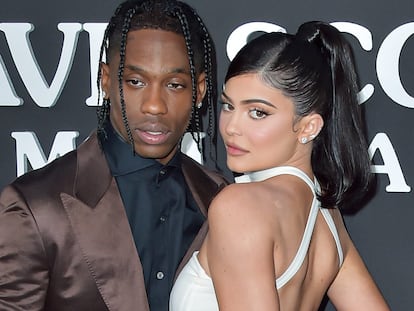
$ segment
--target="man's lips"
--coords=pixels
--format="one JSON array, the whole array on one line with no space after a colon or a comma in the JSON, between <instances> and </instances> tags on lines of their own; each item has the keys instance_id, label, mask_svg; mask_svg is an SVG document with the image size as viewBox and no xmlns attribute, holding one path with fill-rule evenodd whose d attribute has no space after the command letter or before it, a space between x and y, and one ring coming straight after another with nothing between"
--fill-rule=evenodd
<instances>
[{"instance_id":1,"label":"man's lips","mask_svg":"<svg viewBox=\"0 0 414 311\"><path fill-rule=\"evenodd\" d=\"M161 144L165 142L168 138L170 134L170 132L165 126L153 125L147 125L149 126L144 126L135 128L134 131L136 135L140 138L140 140L147 144L154 145Z\"/></svg>"}]
</instances>

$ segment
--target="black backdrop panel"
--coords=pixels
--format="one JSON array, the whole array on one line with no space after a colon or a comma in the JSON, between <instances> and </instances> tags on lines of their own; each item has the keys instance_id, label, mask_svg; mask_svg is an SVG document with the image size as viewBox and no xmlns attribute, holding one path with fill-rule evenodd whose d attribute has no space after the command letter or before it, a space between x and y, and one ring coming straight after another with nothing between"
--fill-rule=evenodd
<instances>
[{"instance_id":1,"label":"black backdrop panel","mask_svg":"<svg viewBox=\"0 0 414 311\"><path fill-rule=\"evenodd\" d=\"M414 26L414 2L410 0L388 1L384 0L314 1L284 1L262 0L248 1L190 0L190 4L196 7L207 23L217 47L220 85L229 61L227 52L237 49L249 32L280 28L293 33L303 21L319 20L342 23L336 25L348 33L355 50L362 86L365 86L362 103L365 107L373 168L378 176L378 187L374 196L358 213L344 216L351 235L370 270L393 310L412 310L410 295L413 291L414 231L412 224L414 217L413 193L414 179L414 131L412 126L414 117ZM42 165L79 144L96 126L95 108L96 96L95 76L97 44L102 28L119 2L92 0L52 1L44 0L24 1L2 1L0 12L0 188L10 182L19 174ZM231 176L225 169L225 157L219 140L219 167ZM335 310L329 303L320 310ZM242 35L232 43L237 33Z\"/></svg>"}]
</instances>

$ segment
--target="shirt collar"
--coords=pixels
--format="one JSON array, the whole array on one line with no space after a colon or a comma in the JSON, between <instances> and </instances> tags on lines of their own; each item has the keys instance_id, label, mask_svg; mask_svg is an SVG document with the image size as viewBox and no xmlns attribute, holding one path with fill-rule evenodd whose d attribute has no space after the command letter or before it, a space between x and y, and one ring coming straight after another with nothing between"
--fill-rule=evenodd
<instances>
[{"instance_id":1,"label":"shirt collar","mask_svg":"<svg viewBox=\"0 0 414 311\"><path fill-rule=\"evenodd\" d=\"M151 167L158 167L161 169L167 166L171 166L181 168L181 152L177 152L166 166L163 165L155 159L149 158L144 158L133 152L131 145L124 140L116 131L113 127L110 121L106 123L105 128L106 138L102 137L100 138L103 150L105 154L111 172L114 177L134 172L143 169Z\"/></svg>"}]
</instances>

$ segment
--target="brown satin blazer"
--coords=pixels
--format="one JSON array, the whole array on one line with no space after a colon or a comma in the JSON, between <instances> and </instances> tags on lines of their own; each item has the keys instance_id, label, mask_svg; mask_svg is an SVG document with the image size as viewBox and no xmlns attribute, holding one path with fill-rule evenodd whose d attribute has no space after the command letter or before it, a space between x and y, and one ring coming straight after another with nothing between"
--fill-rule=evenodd
<instances>
[{"instance_id":1,"label":"brown satin blazer","mask_svg":"<svg viewBox=\"0 0 414 311\"><path fill-rule=\"evenodd\" d=\"M111 175L104 155L99 147L96 132L77 149L63 156L43 168L24 175L3 190L0 196L0 311L15 310L94 311L107 310L118 311L149 310L145 289L142 269L127 218L115 180ZM220 176L207 170L185 155L183 161L183 173L196 202L205 216L210 200L227 182ZM194 250L199 248L207 231L207 221L201 229L184 258L178 270L187 262Z\"/></svg>"}]
</instances>

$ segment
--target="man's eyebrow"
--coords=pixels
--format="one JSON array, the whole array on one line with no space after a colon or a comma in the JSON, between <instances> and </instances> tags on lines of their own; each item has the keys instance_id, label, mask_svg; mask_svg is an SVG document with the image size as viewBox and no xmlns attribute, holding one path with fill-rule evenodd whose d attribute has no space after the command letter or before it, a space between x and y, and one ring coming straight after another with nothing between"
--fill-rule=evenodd
<instances>
[{"instance_id":1,"label":"man's eyebrow","mask_svg":"<svg viewBox=\"0 0 414 311\"><path fill-rule=\"evenodd\" d=\"M126 68L132 71L139 72L143 72L147 71L143 68L138 66L126 64L125 67Z\"/></svg>"},{"instance_id":2,"label":"man's eyebrow","mask_svg":"<svg viewBox=\"0 0 414 311\"><path fill-rule=\"evenodd\" d=\"M249 99L246 99L241 101L242 104L248 104L257 103L261 103L273 108L277 109L277 107L275 106L270 102L266 100L257 98L253 98ZM222 96L230 102L232 102L232 100L223 90L222 95Z\"/></svg>"},{"instance_id":3,"label":"man's eyebrow","mask_svg":"<svg viewBox=\"0 0 414 311\"><path fill-rule=\"evenodd\" d=\"M138 73L143 72L147 72L147 70L146 69L139 66L128 64L126 64L125 67L126 68L130 70ZM174 68L164 71L167 73L179 73L190 74L190 71L183 68Z\"/></svg>"},{"instance_id":4,"label":"man's eyebrow","mask_svg":"<svg viewBox=\"0 0 414 311\"><path fill-rule=\"evenodd\" d=\"M190 71L183 68L174 68L172 69L167 71L167 72L172 73L178 73L191 74Z\"/></svg>"}]
</instances>

